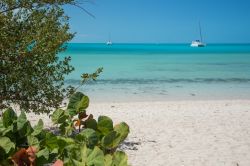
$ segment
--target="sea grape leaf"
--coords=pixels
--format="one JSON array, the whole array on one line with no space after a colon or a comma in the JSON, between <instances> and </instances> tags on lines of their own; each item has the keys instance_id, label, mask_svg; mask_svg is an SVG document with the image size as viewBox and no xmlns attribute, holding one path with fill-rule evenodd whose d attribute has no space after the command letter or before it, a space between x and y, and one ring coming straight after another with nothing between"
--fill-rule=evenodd
<instances>
[{"instance_id":1,"label":"sea grape leaf","mask_svg":"<svg viewBox=\"0 0 250 166\"><path fill-rule=\"evenodd\" d=\"M100 132L104 135L106 135L111 131L113 130L113 123L112 119L108 118L110 117L104 116L99 116L98 121L97 127Z\"/></svg>"},{"instance_id":2,"label":"sea grape leaf","mask_svg":"<svg viewBox=\"0 0 250 166\"><path fill-rule=\"evenodd\" d=\"M91 166L104 166L104 154L102 150L101 150L96 146L95 145L94 149L90 149L85 146L87 145L83 145L83 147L82 145L80 149L81 155L81 161L82 165Z\"/></svg>"},{"instance_id":3,"label":"sea grape leaf","mask_svg":"<svg viewBox=\"0 0 250 166\"><path fill-rule=\"evenodd\" d=\"M82 143L86 143L89 148L93 148L98 142L98 137L95 131L96 130L90 129L86 129L82 131L76 136L76 140Z\"/></svg>"},{"instance_id":4,"label":"sea grape leaf","mask_svg":"<svg viewBox=\"0 0 250 166\"><path fill-rule=\"evenodd\" d=\"M45 141L45 145L49 150L54 152L57 153L59 147L57 142L57 138L54 134L50 133L46 133Z\"/></svg>"},{"instance_id":5,"label":"sea grape leaf","mask_svg":"<svg viewBox=\"0 0 250 166\"><path fill-rule=\"evenodd\" d=\"M20 138L30 135L32 135L30 134L34 131L29 121L22 121L24 122L20 122L20 128L22 125L22 129L21 127L18 131ZM18 121L17 124L18 126ZM21 143L19 140L18 141Z\"/></svg>"},{"instance_id":6,"label":"sea grape leaf","mask_svg":"<svg viewBox=\"0 0 250 166\"><path fill-rule=\"evenodd\" d=\"M112 166L112 156L110 154L106 154L104 158L104 166Z\"/></svg>"},{"instance_id":7,"label":"sea grape leaf","mask_svg":"<svg viewBox=\"0 0 250 166\"><path fill-rule=\"evenodd\" d=\"M70 111L75 110L76 112L77 113L84 112L85 110L89 105L89 98L82 93L81 92L77 92L73 94L70 98L69 103L67 109L72 110Z\"/></svg>"},{"instance_id":8,"label":"sea grape leaf","mask_svg":"<svg viewBox=\"0 0 250 166\"><path fill-rule=\"evenodd\" d=\"M89 100L88 96L83 96L81 100L77 105L76 110L77 108L77 113L85 112L85 109L88 108L89 104Z\"/></svg>"},{"instance_id":9,"label":"sea grape leaf","mask_svg":"<svg viewBox=\"0 0 250 166\"><path fill-rule=\"evenodd\" d=\"M107 135L102 138L101 143L102 146L107 149L111 149L115 148L119 145L120 141L119 136L121 135L118 133L119 132L113 131L107 134Z\"/></svg>"},{"instance_id":10,"label":"sea grape leaf","mask_svg":"<svg viewBox=\"0 0 250 166\"><path fill-rule=\"evenodd\" d=\"M36 136L31 135L29 136L27 136L28 145L31 146L37 147L38 149L39 145L39 141L38 138L34 137Z\"/></svg>"},{"instance_id":11,"label":"sea grape leaf","mask_svg":"<svg viewBox=\"0 0 250 166\"><path fill-rule=\"evenodd\" d=\"M21 113L17 119L17 130L21 130L26 124L27 122L27 118L24 111L21 111Z\"/></svg>"},{"instance_id":12,"label":"sea grape leaf","mask_svg":"<svg viewBox=\"0 0 250 166\"><path fill-rule=\"evenodd\" d=\"M89 119L84 122L84 126L85 128L89 128L95 130L97 130L97 123L95 119Z\"/></svg>"},{"instance_id":13,"label":"sea grape leaf","mask_svg":"<svg viewBox=\"0 0 250 166\"><path fill-rule=\"evenodd\" d=\"M26 136L31 135L33 132L34 131L29 121L27 121L27 122L24 129L25 129L26 134L24 135Z\"/></svg>"},{"instance_id":14,"label":"sea grape leaf","mask_svg":"<svg viewBox=\"0 0 250 166\"><path fill-rule=\"evenodd\" d=\"M115 131L119 133L120 135L119 134L120 143L125 140L129 133L129 127L125 122L121 122L120 124L115 125L114 130Z\"/></svg>"},{"instance_id":15,"label":"sea grape leaf","mask_svg":"<svg viewBox=\"0 0 250 166\"><path fill-rule=\"evenodd\" d=\"M34 125L34 130L32 134L33 136L37 136L38 135L42 132L44 125L43 121L40 119L39 119L38 123L35 127Z\"/></svg>"},{"instance_id":16,"label":"sea grape leaf","mask_svg":"<svg viewBox=\"0 0 250 166\"><path fill-rule=\"evenodd\" d=\"M85 164L84 163L74 159L75 158L65 158L63 164L62 165L58 165L54 164L51 166L85 166Z\"/></svg>"},{"instance_id":17,"label":"sea grape leaf","mask_svg":"<svg viewBox=\"0 0 250 166\"><path fill-rule=\"evenodd\" d=\"M79 103L84 95L84 94L80 92L77 92L73 94L70 96L70 98L67 109L76 109L77 104Z\"/></svg>"},{"instance_id":18,"label":"sea grape leaf","mask_svg":"<svg viewBox=\"0 0 250 166\"><path fill-rule=\"evenodd\" d=\"M103 166L104 164L104 155L102 150L100 150L96 145L93 150L91 149L87 149L87 165L90 166L94 165L95 166Z\"/></svg>"},{"instance_id":19,"label":"sea grape leaf","mask_svg":"<svg viewBox=\"0 0 250 166\"><path fill-rule=\"evenodd\" d=\"M2 118L0 120L0 136L6 136L8 133L13 131L13 124L7 127L4 126Z\"/></svg>"},{"instance_id":20,"label":"sea grape leaf","mask_svg":"<svg viewBox=\"0 0 250 166\"><path fill-rule=\"evenodd\" d=\"M71 117L75 116L77 113L76 109L66 109L66 110L69 114Z\"/></svg>"},{"instance_id":21,"label":"sea grape leaf","mask_svg":"<svg viewBox=\"0 0 250 166\"><path fill-rule=\"evenodd\" d=\"M37 152L36 156L38 157L36 158L41 158L42 157L44 159L48 160L49 158L49 153L50 153L48 148L45 148Z\"/></svg>"},{"instance_id":22,"label":"sea grape leaf","mask_svg":"<svg viewBox=\"0 0 250 166\"><path fill-rule=\"evenodd\" d=\"M58 109L54 111L51 117L52 118L52 122L56 124L63 123L65 122L68 117L66 113L65 115L65 111L61 109Z\"/></svg>"},{"instance_id":23,"label":"sea grape leaf","mask_svg":"<svg viewBox=\"0 0 250 166\"><path fill-rule=\"evenodd\" d=\"M59 128L60 128L61 133L66 136L68 136L72 134L74 128L73 127L73 122L65 122L61 124Z\"/></svg>"},{"instance_id":24,"label":"sea grape leaf","mask_svg":"<svg viewBox=\"0 0 250 166\"><path fill-rule=\"evenodd\" d=\"M66 137L58 136L57 137L57 143L59 147L59 151L61 152L67 147L71 145L74 145L75 143L74 139Z\"/></svg>"},{"instance_id":25,"label":"sea grape leaf","mask_svg":"<svg viewBox=\"0 0 250 166\"><path fill-rule=\"evenodd\" d=\"M128 166L128 162L127 164L128 158L127 156L124 152L120 151L116 151L113 156L113 159L112 166Z\"/></svg>"},{"instance_id":26,"label":"sea grape leaf","mask_svg":"<svg viewBox=\"0 0 250 166\"><path fill-rule=\"evenodd\" d=\"M83 119L88 117L88 114L87 116L86 111L79 113L78 116L79 119Z\"/></svg>"},{"instance_id":27,"label":"sea grape leaf","mask_svg":"<svg viewBox=\"0 0 250 166\"><path fill-rule=\"evenodd\" d=\"M81 159L82 163L85 163L82 165L86 165L87 161L87 148L86 144L85 144L81 146L80 149Z\"/></svg>"},{"instance_id":28,"label":"sea grape leaf","mask_svg":"<svg viewBox=\"0 0 250 166\"><path fill-rule=\"evenodd\" d=\"M1 131L5 129L5 126L4 126L2 118L0 118L0 134L1 132Z\"/></svg>"},{"instance_id":29,"label":"sea grape leaf","mask_svg":"<svg viewBox=\"0 0 250 166\"><path fill-rule=\"evenodd\" d=\"M44 148L46 149L43 149L37 152L36 155L37 159L36 160L36 164L39 165L43 165L47 163L48 163L49 157L49 155L50 153L48 148Z\"/></svg>"},{"instance_id":30,"label":"sea grape leaf","mask_svg":"<svg viewBox=\"0 0 250 166\"><path fill-rule=\"evenodd\" d=\"M2 116L2 121L5 128L6 126L6 128L12 124L14 120L18 119L17 118L17 117L16 113L12 110L14 109L9 108L5 110Z\"/></svg>"},{"instance_id":31,"label":"sea grape leaf","mask_svg":"<svg viewBox=\"0 0 250 166\"><path fill-rule=\"evenodd\" d=\"M0 134L1 136L6 136L13 131L13 125L9 126L7 128L1 128L1 126L0 126ZM0 124L1 125L1 124Z\"/></svg>"},{"instance_id":32,"label":"sea grape leaf","mask_svg":"<svg viewBox=\"0 0 250 166\"><path fill-rule=\"evenodd\" d=\"M7 154L13 149L15 148L15 144L7 137L0 137L0 148L2 148L5 152Z\"/></svg>"}]
</instances>

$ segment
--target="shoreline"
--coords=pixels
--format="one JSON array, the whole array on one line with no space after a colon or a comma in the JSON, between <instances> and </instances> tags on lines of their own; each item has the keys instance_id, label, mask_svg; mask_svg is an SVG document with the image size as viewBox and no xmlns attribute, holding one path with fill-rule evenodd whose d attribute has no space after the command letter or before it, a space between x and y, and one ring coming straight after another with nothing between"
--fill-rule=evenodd
<instances>
[{"instance_id":1,"label":"shoreline","mask_svg":"<svg viewBox=\"0 0 250 166\"><path fill-rule=\"evenodd\" d=\"M87 110L88 114L93 114L95 118L101 115L105 115L111 117L114 121L114 125L124 120L130 127L130 133L128 138L120 148L126 151L129 157L129 163L134 166L151 165L161 166L166 165L172 166L179 165L209 166L214 165L237 166L237 164L241 166L246 166L250 165L250 131L250 100L209 100L207 101L201 100L199 101L168 101L162 102L158 101L154 102L90 102L90 106ZM29 114L28 119L35 123L39 118L43 119L46 126L51 123L47 115L35 115Z\"/></svg>"}]
</instances>

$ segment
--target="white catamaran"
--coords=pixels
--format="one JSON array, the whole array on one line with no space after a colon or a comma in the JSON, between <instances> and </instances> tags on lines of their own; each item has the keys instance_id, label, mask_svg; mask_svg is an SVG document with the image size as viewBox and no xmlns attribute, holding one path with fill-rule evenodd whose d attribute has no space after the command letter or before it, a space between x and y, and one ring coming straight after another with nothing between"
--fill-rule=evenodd
<instances>
[{"instance_id":1,"label":"white catamaran","mask_svg":"<svg viewBox=\"0 0 250 166\"><path fill-rule=\"evenodd\" d=\"M200 40L198 40L192 41L191 45L189 46L194 47L205 47L206 45L207 44L203 43L203 40L202 35L200 22L199 21L199 26Z\"/></svg>"}]
</instances>

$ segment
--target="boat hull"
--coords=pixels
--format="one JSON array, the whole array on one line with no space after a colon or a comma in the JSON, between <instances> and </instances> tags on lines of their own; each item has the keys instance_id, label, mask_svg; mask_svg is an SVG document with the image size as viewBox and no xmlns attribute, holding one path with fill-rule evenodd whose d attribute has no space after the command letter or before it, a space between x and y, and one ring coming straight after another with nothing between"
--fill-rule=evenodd
<instances>
[{"instance_id":1,"label":"boat hull","mask_svg":"<svg viewBox=\"0 0 250 166\"><path fill-rule=\"evenodd\" d=\"M190 46L193 47L205 47L207 45L201 42L193 41Z\"/></svg>"}]
</instances>

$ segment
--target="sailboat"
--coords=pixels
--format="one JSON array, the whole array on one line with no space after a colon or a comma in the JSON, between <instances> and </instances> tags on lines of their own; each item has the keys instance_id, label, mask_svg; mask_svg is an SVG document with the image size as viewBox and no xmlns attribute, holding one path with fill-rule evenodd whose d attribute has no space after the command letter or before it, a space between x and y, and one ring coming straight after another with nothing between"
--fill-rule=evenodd
<instances>
[{"instance_id":1,"label":"sailboat","mask_svg":"<svg viewBox=\"0 0 250 166\"><path fill-rule=\"evenodd\" d=\"M203 43L203 40L202 35L200 22L199 21L199 26L200 40L198 40L192 41L191 45L189 46L194 47L205 47L206 45L207 44Z\"/></svg>"},{"instance_id":2,"label":"sailboat","mask_svg":"<svg viewBox=\"0 0 250 166\"><path fill-rule=\"evenodd\" d=\"M110 38L110 34L109 36L109 40L105 43L108 45L112 45L112 42Z\"/></svg>"}]
</instances>

